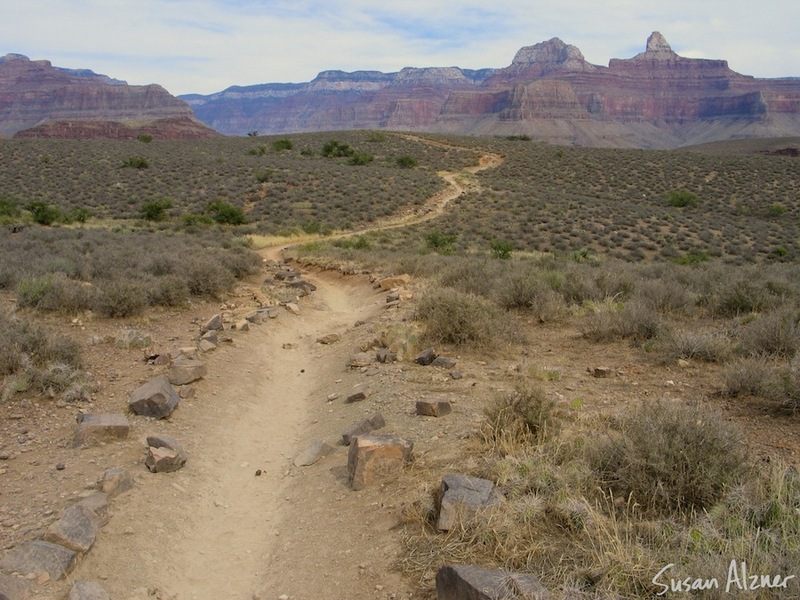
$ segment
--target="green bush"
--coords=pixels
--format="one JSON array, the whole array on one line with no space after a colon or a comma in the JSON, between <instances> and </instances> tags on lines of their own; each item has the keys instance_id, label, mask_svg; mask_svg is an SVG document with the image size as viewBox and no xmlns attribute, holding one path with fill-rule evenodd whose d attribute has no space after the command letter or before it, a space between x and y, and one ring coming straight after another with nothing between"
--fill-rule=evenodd
<instances>
[{"instance_id":1,"label":"green bush","mask_svg":"<svg viewBox=\"0 0 800 600\"><path fill-rule=\"evenodd\" d=\"M148 159L142 156L131 156L126 159L123 163L123 167L128 168L141 169L145 169L149 167L149 163Z\"/></svg>"},{"instance_id":2,"label":"green bush","mask_svg":"<svg viewBox=\"0 0 800 600\"><path fill-rule=\"evenodd\" d=\"M64 219L64 215L58 207L46 204L40 201L35 201L26 205L26 209L30 212L34 221L39 224L47 226L51 225L56 222Z\"/></svg>"},{"instance_id":3,"label":"green bush","mask_svg":"<svg viewBox=\"0 0 800 600\"><path fill-rule=\"evenodd\" d=\"M233 225L238 225L246 223L246 217L243 209L219 199L210 202L205 209L211 216L213 220L219 223Z\"/></svg>"},{"instance_id":4,"label":"green bush","mask_svg":"<svg viewBox=\"0 0 800 600\"><path fill-rule=\"evenodd\" d=\"M643 508L645 513L665 515L710 509L737 480L746 466L746 455L740 433L723 418L712 411L710 407L690 407L676 403L657 402L643 404L627 412L618 422L617 431L602 440L590 455L593 469L602 488L611 491L615 497L633 501Z\"/></svg>"},{"instance_id":5,"label":"green bush","mask_svg":"<svg viewBox=\"0 0 800 600\"><path fill-rule=\"evenodd\" d=\"M278 152L286 150L291 150L293 147L293 142L288 139L282 139L273 141L272 146L273 150Z\"/></svg>"},{"instance_id":6,"label":"green bush","mask_svg":"<svg viewBox=\"0 0 800 600\"><path fill-rule=\"evenodd\" d=\"M370 163L374 160L374 156L368 153L360 151L356 151L351 155L349 162L350 165L359 166L364 166Z\"/></svg>"},{"instance_id":7,"label":"green bush","mask_svg":"<svg viewBox=\"0 0 800 600\"><path fill-rule=\"evenodd\" d=\"M148 134L142 134L137 137L138 141L145 143L149 143L153 141L153 136Z\"/></svg>"},{"instance_id":8,"label":"green bush","mask_svg":"<svg viewBox=\"0 0 800 600\"><path fill-rule=\"evenodd\" d=\"M458 238L458 234L445 234L438 230L434 230L425 235L425 241L428 248L440 254L451 254L454 250L455 243Z\"/></svg>"},{"instance_id":9,"label":"green bush","mask_svg":"<svg viewBox=\"0 0 800 600\"><path fill-rule=\"evenodd\" d=\"M164 199L146 201L140 209L140 213L141 217L148 221L159 222L164 220L168 217L166 211L172 208L173 204L172 200L168 198L162 198Z\"/></svg>"},{"instance_id":10,"label":"green bush","mask_svg":"<svg viewBox=\"0 0 800 600\"><path fill-rule=\"evenodd\" d=\"M509 241L499 241L495 240L490 242L490 246L492 257L498 259L507 260L511 258L514 247L513 243Z\"/></svg>"},{"instance_id":11,"label":"green bush","mask_svg":"<svg viewBox=\"0 0 800 600\"><path fill-rule=\"evenodd\" d=\"M416 167L418 164L417 160L411 156L405 155L396 158L396 163L399 167L408 169Z\"/></svg>"},{"instance_id":12,"label":"green bush","mask_svg":"<svg viewBox=\"0 0 800 600\"><path fill-rule=\"evenodd\" d=\"M12 200L0 197L0 219L5 218L15 218L20 216L20 210L16 202Z\"/></svg>"},{"instance_id":13,"label":"green bush","mask_svg":"<svg viewBox=\"0 0 800 600\"><path fill-rule=\"evenodd\" d=\"M75 368L80 368L82 361L80 345L70 337L49 331L42 327L0 312L0 376L12 375L23 369L42 367L54 362L67 364Z\"/></svg>"},{"instance_id":14,"label":"green bush","mask_svg":"<svg viewBox=\"0 0 800 600\"><path fill-rule=\"evenodd\" d=\"M675 190L667 193L667 200L671 206L681 208L698 206L700 201L698 197L693 193L687 190Z\"/></svg>"},{"instance_id":15,"label":"green bush","mask_svg":"<svg viewBox=\"0 0 800 600\"><path fill-rule=\"evenodd\" d=\"M325 143L322 149L322 155L326 157L349 157L354 155L355 150L347 144L340 144L337 140L332 140L326 143Z\"/></svg>"}]
</instances>

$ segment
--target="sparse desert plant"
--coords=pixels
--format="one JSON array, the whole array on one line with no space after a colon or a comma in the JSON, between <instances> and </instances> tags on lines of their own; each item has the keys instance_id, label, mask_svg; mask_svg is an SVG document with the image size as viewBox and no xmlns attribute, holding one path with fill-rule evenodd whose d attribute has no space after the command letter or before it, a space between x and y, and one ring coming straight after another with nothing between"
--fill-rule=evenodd
<instances>
[{"instance_id":1,"label":"sparse desert plant","mask_svg":"<svg viewBox=\"0 0 800 600\"><path fill-rule=\"evenodd\" d=\"M531 274L520 273L519 275L511 274L502 279L498 285L497 296L498 304L503 308L509 310L521 310L534 316L542 323L557 321L566 313L566 307L560 294L556 292L541 278Z\"/></svg>"},{"instance_id":2,"label":"sparse desert plant","mask_svg":"<svg viewBox=\"0 0 800 600\"><path fill-rule=\"evenodd\" d=\"M142 283L130 281L109 281L102 286L98 295L96 307L99 314L107 317L116 318L130 317L139 314L147 304L147 291Z\"/></svg>"},{"instance_id":3,"label":"sparse desert plant","mask_svg":"<svg viewBox=\"0 0 800 600\"><path fill-rule=\"evenodd\" d=\"M617 498L630 498L641 506L647 514L664 515L688 513L711 508L730 487L736 484L746 465L746 457L740 432L708 407L692 407L664 401L643 404L629 411L619 421L617 431L605 437L591 455L592 465L602 488L611 491Z\"/></svg>"},{"instance_id":4,"label":"sparse desert plant","mask_svg":"<svg viewBox=\"0 0 800 600\"><path fill-rule=\"evenodd\" d=\"M723 375L725 393L732 396L748 395L768 397L778 384L779 380L779 374L775 365L764 356L747 356L725 364Z\"/></svg>"},{"instance_id":5,"label":"sparse desert plant","mask_svg":"<svg viewBox=\"0 0 800 600\"><path fill-rule=\"evenodd\" d=\"M485 444L501 456L510 454L516 457L522 456L534 446L542 442L549 436L556 433L559 427L559 420L555 412L556 403L549 398L543 389L530 382L526 382L518 385L514 391L499 398L485 410L486 420L481 432Z\"/></svg>"},{"instance_id":6,"label":"sparse desert plant","mask_svg":"<svg viewBox=\"0 0 800 600\"><path fill-rule=\"evenodd\" d=\"M744 327L740 335L740 351L753 356L772 355L792 359L800 349L800 313L791 307L787 307L769 312L758 317Z\"/></svg>"},{"instance_id":7,"label":"sparse desert plant","mask_svg":"<svg viewBox=\"0 0 800 600\"><path fill-rule=\"evenodd\" d=\"M33 219L37 224L48 226L65 218L62 212L58 207L38 201L28 203L25 208L30 212Z\"/></svg>"},{"instance_id":8,"label":"sparse desert plant","mask_svg":"<svg viewBox=\"0 0 800 600\"><path fill-rule=\"evenodd\" d=\"M343 144L335 140L325 143L322 149L322 156L329 157L349 157L354 155L355 151L349 144Z\"/></svg>"},{"instance_id":9,"label":"sparse desert plant","mask_svg":"<svg viewBox=\"0 0 800 600\"><path fill-rule=\"evenodd\" d=\"M671 206L680 208L689 207L693 207L699 205L699 198L693 193L687 190L676 190L667 193L667 200Z\"/></svg>"},{"instance_id":10,"label":"sparse desert plant","mask_svg":"<svg viewBox=\"0 0 800 600\"><path fill-rule=\"evenodd\" d=\"M691 359L709 362L724 362L733 353L733 341L723 333L716 331L674 329L666 332L659 340L659 347L662 360L666 362L670 362L680 359Z\"/></svg>"},{"instance_id":11,"label":"sparse desert plant","mask_svg":"<svg viewBox=\"0 0 800 600\"><path fill-rule=\"evenodd\" d=\"M513 242L507 241L494 240L490 242L491 254L493 258L507 260L511 258L514 247Z\"/></svg>"},{"instance_id":12,"label":"sparse desert plant","mask_svg":"<svg viewBox=\"0 0 800 600\"><path fill-rule=\"evenodd\" d=\"M360 151L355 151L350 157L349 164L356 166L364 166L370 163L374 160L374 156L368 153Z\"/></svg>"},{"instance_id":13,"label":"sparse desert plant","mask_svg":"<svg viewBox=\"0 0 800 600\"><path fill-rule=\"evenodd\" d=\"M450 288L446 288L428 292L419 302L417 317L425 326L425 338L436 344L449 344L459 347L483 348L496 346L504 341L518 339L512 317L503 311L490 301L472 294L457 291Z\"/></svg>"},{"instance_id":14,"label":"sparse desert plant","mask_svg":"<svg viewBox=\"0 0 800 600\"><path fill-rule=\"evenodd\" d=\"M425 235L425 241L428 248L440 254L448 255L452 253L459 235L454 233L448 234L442 232L437 229L430 232Z\"/></svg>"}]
</instances>

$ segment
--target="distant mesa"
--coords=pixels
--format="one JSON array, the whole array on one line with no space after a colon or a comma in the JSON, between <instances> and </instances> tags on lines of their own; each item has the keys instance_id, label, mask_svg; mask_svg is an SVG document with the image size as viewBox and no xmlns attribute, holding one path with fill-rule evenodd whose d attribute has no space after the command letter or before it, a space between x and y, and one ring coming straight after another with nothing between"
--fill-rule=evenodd
<instances>
[{"instance_id":1,"label":"distant mesa","mask_svg":"<svg viewBox=\"0 0 800 600\"><path fill-rule=\"evenodd\" d=\"M643 51L628 59L613 58L606 67L589 63L578 48L556 38L519 49L508 67L475 69L450 67L405 68L397 72L326 70L307 83L273 83L232 87L210 95L190 94L176 98L157 85L133 86L87 70L54 69L48 61L33 61L14 53L0 59L0 135L75 137L126 137L137 134L137 127L150 127L154 137L203 137L215 134L242 135L255 131L263 135L356 129L380 129L473 135L527 136L560 144L617 147L666 148L737 138L800 136L800 78L759 79L730 70L727 61L679 57L661 33L652 32Z\"/></svg>"},{"instance_id":2,"label":"distant mesa","mask_svg":"<svg viewBox=\"0 0 800 600\"><path fill-rule=\"evenodd\" d=\"M192 138L218 136L217 132L198 121L187 104L157 85L135 86L86 69L77 70L56 68L47 60L32 61L22 54L8 54L0 58L0 136L17 135L27 137L107 137L125 139L145 134L155 138Z\"/></svg>"}]
</instances>

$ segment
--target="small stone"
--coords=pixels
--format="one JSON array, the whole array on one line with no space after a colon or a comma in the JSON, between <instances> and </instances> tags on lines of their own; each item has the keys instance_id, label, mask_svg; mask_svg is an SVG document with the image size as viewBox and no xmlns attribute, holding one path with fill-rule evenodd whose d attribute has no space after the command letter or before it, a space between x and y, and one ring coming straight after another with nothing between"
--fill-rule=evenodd
<instances>
[{"instance_id":1,"label":"small stone","mask_svg":"<svg viewBox=\"0 0 800 600\"><path fill-rule=\"evenodd\" d=\"M371 433L373 431L385 427L386 423L384 418L380 412L374 414L370 417L357 422L350 426L342 435L342 440L344 445L350 445L352 439L360 435Z\"/></svg>"},{"instance_id":2,"label":"small stone","mask_svg":"<svg viewBox=\"0 0 800 600\"><path fill-rule=\"evenodd\" d=\"M418 355L413 362L425 366L429 365L436 359L437 355L436 351L432 348L428 348L420 353Z\"/></svg>"},{"instance_id":3,"label":"small stone","mask_svg":"<svg viewBox=\"0 0 800 600\"><path fill-rule=\"evenodd\" d=\"M371 365L373 360L373 354L366 352L360 352L352 355L349 362L349 366L356 368L365 367Z\"/></svg>"},{"instance_id":4,"label":"small stone","mask_svg":"<svg viewBox=\"0 0 800 600\"><path fill-rule=\"evenodd\" d=\"M450 377L454 380L459 380L463 378L463 374L461 372L457 371L452 371L454 372L450 372Z\"/></svg>"},{"instance_id":5,"label":"small stone","mask_svg":"<svg viewBox=\"0 0 800 600\"><path fill-rule=\"evenodd\" d=\"M449 414L451 411L451 406L449 402L445 401L435 401L421 400L416 402L416 415L426 416L439 417Z\"/></svg>"},{"instance_id":6,"label":"small stone","mask_svg":"<svg viewBox=\"0 0 800 600\"><path fill-rule=\"evenodd\" d=\"M452 368L456 366L456 361L453 359L441 356L437 356L432 362L430 366L448 368Z\"/></svg>"},{"instance_id":7,"label":"small stone","mask_svg":"<svg viewBox=\"0 0 800 600\"><path fill-rule=\"evenodd\" d=\"M165 418L170 415L180 402L180 398L166 375L161 375L152 379L132 392L128 403L131 410L136 414L156 418Z\"/></svg>"},{"instance_id":8,"label":"small stone","mask_svg":"<svg viewBox=\"0 0 800 600\"><path fill-rule=\"evenodd\" d=\"M84 581L75 581L70 591L68 600L110 600L110 596L102 586L98 582Z\"/></svg>"},{"instance_id":9,"label":"small stone","mask_svg":"<svg viewBox=\"0 0 800 600\"><path fill-rule=\"evenodd\" d=\"M223 329L223 321L221 313L218 313L211 317L201 328L201 334L209 331L217 331Z\"/></svg>"},{"instance_id":10,"label":"small stone","mask_svg":"<svg viewBox=\"0 0 800 600\"><path fill-rule=\"evenodd\" d=\"M98 482L98 489L103 492L112 497L129 490L133 488L134 484L133 478L127 470L122 468L110 468L105 471Z\"/></svg>"},{"instance_id":11,"label":"small stone","mask_svg":"<svg viewBox=\"0 0 800 600\"><path fill-rule=\"evenodd\" d=\"M374 484L394 478L410 460L414 442L392 435L371 435L367 434L358 436L351 441L348 457L348 471L350 483L353 490L359 490Z\"/></svg>"},{"instance_id":12,"label":"small stone","mask_svg":"<svg viewBox=\"0 0 800 600\"><path fill-rule=\"evenodd\" d=\"M165 472L173 472L182 468L187 460L187 454L176 440L170 436L163 434L148 436L147 440L148 448L148 455L144 463L150 471L154 473Z\"/></svg>"},{"instance_id":13,"label":"small stone","mask_svg":"<svg viewBox=\"0 0 800 600\"><path fill-rule=\"evenodd\" d=\"M330 453L334 450L330 445L321 440L315 440L312 444L297 456L294 461L294 465L298 467L305 466L311 466Z\"/></svg>"},{"instance_id":14,"label":"small stone","mask_svg":"<svg viewBox=\"0 0 800 600\"><path fill-rule=\"evenodd\" d=\"M348 395L345 401L348 403L350 403L364 400L372 395L372 391L370 387L366 386L360 386Z\"/></svg>"},{"instance_id":15,"label":"small stone","mask_svg":"<svg viewBox=\"0 0 800 600\"><path fill-rule=\"evenodd\" d=\"M65 470L66 467L65 463L61 462L60 462L55 465L55 469L61 471L61 470Z\"/></svg>"},{"instance_id":16,"label":"small stone","mask_svg":"<svg viewBox=\"0 0 800 600\"><path fill-rule=\"evenodd\" d=\"M437 520L437 529L444 531L449 531L462 519L471 519L480 511L501 502L501 496L495 489L493 482L482 478L458 475L446 475L441 482L441 498Z\"/></svg>"},{"instance_id":17,"label":"small stone","mask_svg":"<svg viewBox=\"0 0 800 600\"><path fill-rule=\"evenodd\" d=\"M50 526L46 532L43 539L48 542L59 545L79 553L86 553L94 543L100 524L100 520L96 514L85 505L75 504L66 509L61 518Z\"/></svg>"},{"instance_id":18,"label":"small stone","mask_svg":"<svg viewBox=\"0 0 800 600\"><path fill-rule=\"evenodd\" d=\"M200 379L206 375L207 368L204 362L196 359L179 358L174 361L167 375L169 382L173 385L186 385Z\"/></svg>"},{"instance_id":19,"label":"small stone","mask_svg":"<svg viewBox=\"0 0 800 600\"><path fill-rule=\"evenodd\" d=\"M341 340L341 336L336 333L331 333L317 339L317 343L323 344L324 345L328 345L333 344Z\"/></svg>"},{"instance_id":20,"label":"small stone","mask_svg":"<svg viewBox=\"0 0 800 600\"><path fill-rule=\"evenodd\" d=\"M594 367L591 371L592 376L596 378L607 378L612 376L613 372L611 368L605 367Z\"/></svg>"},{"instance_id":21,"label":"small stone","mask_svg":"<svg viewBox=\"0 0 800 600\"><path fill-rule=\"evenodd\" d=\"M411 280L411 276L407 274L402 274L402 275L383 278L377 283L382 290L387 291L396 288L404 287L409 284Z\"/></svg>"},{"instance_id":22,"label":"small stone","mask_svg":"<svg viewBox=\"0 0 800 600\"><path fill-rule=\"evenodd\" d=\"M301 311L299 305L295 302L289 302L285 304L286 310L290 312L294 315L299 315Z\"/></svg>"}]
</instances>

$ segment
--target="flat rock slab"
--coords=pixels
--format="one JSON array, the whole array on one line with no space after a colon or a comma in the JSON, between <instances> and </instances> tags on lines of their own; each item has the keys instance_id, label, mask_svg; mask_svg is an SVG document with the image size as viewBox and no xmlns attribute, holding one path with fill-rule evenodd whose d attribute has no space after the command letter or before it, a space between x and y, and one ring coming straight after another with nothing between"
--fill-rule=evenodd
<instances>
[{"instance_id":1,"label":"flat rock slab","mask_svg":"<svg viewBox=\"0 0 800 600\"><path fill-rule=\"evenodd\" d=\"M450 413L452 410L450 403L446 401L435 401L421 400L416 402L416 415L427 416L440 417Z\"/></svg>"},{"instance_id":2,"label":"flat rock slab","mask_svg":"<svg viewBox=\"0 0 800 600\"><path fill-rule=\"evenodd\" d=\"M375 430L385 427L386 423L384 418L381 413L375 413L371 417L359 421L350 426L342 435L342 440L344 445L350 445L352 439L360 435L368 434Z\"/></svg>"},{"instance_id":3,"label":"flat rock slab","mask_svg":"<svg viewBox=\"0 0 800 600\"><path fill-rule=\"evenodd\" d=\"M148 454L144 463L150 471L154 473L163 472L173 472L178 470L183 467L187 460L188 455L179 443L171 436L161 434L147 436Z\"/></svg>"},{"instance_id":4,"label":"flat rock slab","mask_svg":"<svg viewBox=\"0 0 800 600\"><path fill-rule=\"evenodd\" d=\"M396 288L403 287L409 284L411 280L411 276L407 274L401 274L403 275L386 277L382 279L377 283L382 290L387 291Z\"/></svg>"},{"instance_id":5,"label":"flat rock slab","mask_svg":"<svg viewBox=\"0 0 800 600\"><path fill-rule=\"evenodd\" d=\"M436 576L436 587L438 600L545 600L550 597L546 588L532 575L485 568L473 565L447 565L440 568Z\"/></svg>"},{"instance_id":6,"label":"flat rock slab","mask_svg":"<svg viewBox=\"0 0 800 600\"><path fill-rule=\"evenodd\" d=\"M26 580L20 577L0 573L0 600L27 600L31 595L31 586Z\"/></svg>"},{"instance_id":7,"label":"flat rock slab","mask_svg":"<svg viewBox=\"0 0 800 600\"><path fill-rule=\"evenodd\" d=\"M294 465L298 467L307 466L311 466L332 452L333 452L333 447L321 440L316 440L295 458Z\"/></svg>"},{"instance_id":8,"label":"flat rock slab","mask_svg":"<svg viewBox=\"0 0 800 600\"><path fill-rule=\"evenodd\" d=\"M442 356L438 356L432 361L431 366L438 367L448 368L452 368L456 366L457 362L455 359L449 358Z\"/></svg>"},{"instance_id":9,"label":"flat rock slab","mask_svg":"<svg viewBox=\"0 0 800 600\"><path fill-rule=\"evenodd\" d=\"M126 416L120 413L110 413L106 414L81 414L76 417L78 422L73 439L73 446L77 447L115 440L124 439L128 437L130 429L130 424Z\"/></svg>"},{"instance_id":10,"label":"flat rock slab","mask_svg":"<svg viewBox=\"0 0 800 600\"><path fill-rule=\"evenodd\" d=\"M207 369L206 364L202 361L196 359L180 358L174 361L170 368L167 376L170 383L176 386L185 385L200 379L206 375Z\"/></svg>"},{"instance_id":11,"label":"flat rock slab","mask_svg":"<svg viewBox=\"0 0 800 600\"><path fill-rule=\"evenodd\" d=\"M76 552L62 546L41 540L36 540L23 543L14 547L6 553L0 561L0 570L10 573L15 572L25 575L46 573L53 580L60 580L71 572L75 567L77 556Z\"/></svg>"},{"instance_id":12,"label":"flat rock slab","mask_svg":"<svg viewBox=\"0 0 800 600\"><path fill-rule=\"evenodd\" d=\"M68 600L110 600L110 596L106 591L99 583L91 581L75 581L70 591L68 598Z\"/></svg>"},{"instance_id":13,"label":"flat rock slab","mask_svg":"<svg viewBox=\"0 0 800 600\"><path fill-rule=\"evenodd\" d=\"M392 435L375 435L365 434L352 439L348 459L348 471L350 483L353 490L359 490L374 484L388 480L396 476L410 460L414 442Z\"/></svg>"},{"instance_id":14,"label":"flat rock slab","mask_svg":"<svg viewBox=\"0 0 800 600\"><path fill-rule=\"evenodd\" d=\"M446 475L441 481L441 498L437 523L437 529L447 531L453 528L457 523L466 521L474 517L482 510L498 504L502 498L495 488L493 482L485 479L460 475Z\"/></svg>"},{"instance_id":15,"label":"flat rock slab","mask_svg":"<svg viewBox=\"0 0 800 600\"><path fill-rule=\"evenodd\" d=\"M136 414L156 418L165 418L169 416L180 402L180 398L165 374L152 379L132 392L128 403L131 410Z\"/></svg>"},{"instance_id":16,"label":"flat rock slab","mask_svg":"<svg viewBox=\"0 0 800 600\"><path fill-rule=\"evenodd\" d=\"M66 509L61 518L50 526L43 537L45 541L62 546L79 553L86 553L94 543L100 527L100 519L91 509L84 505L74 504Z\"/></svg>"},{"instance_id":17,"label":"flat rock slab","mask_svg":"<svg viewBox=\"0 0 800 600\"><path fill-rule=\"evenodd\" d=\"M97 518L101 527L107 524L110 519L110 510L109 495L100 491L96 491L85 498L77 502L76 505L83 507L91 511Z\"/></svg>"}]
</instances>

